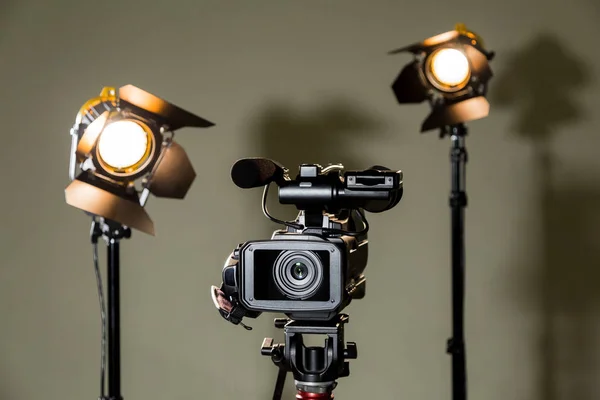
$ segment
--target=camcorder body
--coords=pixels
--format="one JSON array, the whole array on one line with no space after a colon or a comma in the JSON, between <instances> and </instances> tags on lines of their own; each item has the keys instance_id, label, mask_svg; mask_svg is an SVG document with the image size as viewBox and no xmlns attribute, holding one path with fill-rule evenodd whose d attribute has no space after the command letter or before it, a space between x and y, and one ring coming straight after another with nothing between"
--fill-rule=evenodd
<instances>
[{"instance_id":1,"label":"camcorder body","mask_svg":"<svg viewBox=\"0 0 600 400\"><path fill-rule=\"evenodd\" d=\"M286 314L289 318L297 320L330 320L353 299L364 297L366 281L363 274L367 264L368 252L368 241L366 235L361 238L346 235L334 237L329 237L285 231L276 231L270 240L250 241L238 246L229 257L224 266L222 291L234 295L244 309L255 313L270 312Z\"/></svg>"},{"instance_id":2,"label":"camcorder body","mask_svg":"<svg viewBox=\"0 0 600 400\"><path fill-rule=\"evenodd\" d=\"M222 317L231 322L251 329L241 322L244 317L256 318L264 312L282 313L292 320L313 321L330 321L354 299L365 297L366 280L364 273L368 258L368 223L363 211L381 212L391 209L400 201L403 193L402 172L376 167L362 171L349 171L344 174L341 164L324 168L315 164L302 164L298 176L292 181L286 174L287 170L273 161L265 159L244 159L237 162L232 169L232 178L239 187L246 188L264 186L263 211L268 218L285 225L284 229L275 231L270 240L252 240L238 245L226 260L223 270L221 287L212 286L212 298ZM269 215L265 205L268 186L273 181L279 186L279 203L294 204L301 211L294 222L279 221Z\"/></svg>"}]
</instances>

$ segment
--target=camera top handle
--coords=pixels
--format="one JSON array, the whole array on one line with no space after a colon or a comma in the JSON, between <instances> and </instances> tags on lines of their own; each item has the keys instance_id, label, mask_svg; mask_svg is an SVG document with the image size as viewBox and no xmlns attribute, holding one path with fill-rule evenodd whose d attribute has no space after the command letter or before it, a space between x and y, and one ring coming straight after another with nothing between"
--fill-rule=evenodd
<instances>
[{"instance_id":1,"label":"camera top handle","mask_svg":"<svg viewBox=\"0 0 600 400\"><path fill-rule=\"evenodd\" d=\"M385 167L375 166L363 171L343 171L343 165L334 165L324 168L317 164L301 164L296 179L290 179L286 168L278 162L264 158L246 158L237 161L232 167L231 176L234 183L241 188L250 188L263 186L275 183L279 186L279 203L284 204L293 204L300 210L315 212L325 211L332 214L339 214L345 210L360 209L374 213L386 211L396 206L402 198L403 192L402 171L392 171Z\"/></svg>"},{"instance_id":2,"label":"camera top handle","mask_svg":"<svg viewBox=\"0 0 600 400\"><path fill-rule=\"evenodd\" d=\"M337 165L324 168L316 164L302 164L297 179L286 181L279 185L279 203L284 204L293 204L300 210L323 210L336 215L343 210L357 209L361 208L369 212L382 212L390 209L397 205L402 196L402 171L392 171L383 167L375 167L362 171L349 171L343 172L343 166Z\"/></svg>"}]
</instances>

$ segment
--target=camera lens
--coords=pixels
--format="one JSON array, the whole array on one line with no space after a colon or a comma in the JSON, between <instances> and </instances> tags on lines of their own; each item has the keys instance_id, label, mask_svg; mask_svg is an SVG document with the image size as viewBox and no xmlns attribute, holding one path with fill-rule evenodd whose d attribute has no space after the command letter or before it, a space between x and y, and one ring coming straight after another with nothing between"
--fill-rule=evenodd
<instances>
[{"instance_id":1,"label":"camera lens","mask_svg":"<svg viewBox=\"0 0 600 400\"><path fill-rule=\"evenodd\" d=\"M315 294L323 282L323 266L321 260L317 254L311 251L284 251L279 254L274 264L273 271L273 275L275 283L280 292L288 298L295 300L303 300L309 298Z\"/></svg>"},{"instance_id":2,"label":"camera lens","mask_svg":"<svg viewBox=\"0 0 600 400\"><path fill-rule=\"evenodd\" d=\"M304 263L300 262L296 262L293 266L292 270L292 274L295 279L300 280L305 279L308 273L308 268Z\"/></svg>"}]
</instances>

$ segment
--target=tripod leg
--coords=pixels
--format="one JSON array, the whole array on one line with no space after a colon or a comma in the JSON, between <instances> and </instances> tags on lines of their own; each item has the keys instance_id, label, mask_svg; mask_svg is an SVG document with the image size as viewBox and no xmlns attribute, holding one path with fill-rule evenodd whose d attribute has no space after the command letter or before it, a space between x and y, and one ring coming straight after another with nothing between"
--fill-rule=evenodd
<instances>
[{"instance_id":1,"label":"tripod leg","mask_svg":"<svg viewBox=\"0 0 600 400\"><path fill-rule=\"evenodd\" d=\"M287 371L284 368L280 367L278 373L273 396L273 400L280 400L282 399L283 391L284 388L287 375Z\"/></svg>"}]
</instances>

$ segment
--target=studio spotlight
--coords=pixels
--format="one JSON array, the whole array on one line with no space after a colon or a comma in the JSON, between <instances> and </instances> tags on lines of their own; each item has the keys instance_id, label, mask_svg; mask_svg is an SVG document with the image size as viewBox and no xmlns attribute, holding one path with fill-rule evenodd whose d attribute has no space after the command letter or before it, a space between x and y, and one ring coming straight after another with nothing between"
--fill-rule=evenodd
<instances>
[{"instance_id":1,"label":"studio spotlight","mask_svg":"<svg viewBox=\"0 0 600 400\"><path fill-rule=\"evenodd\" d=\"M183 148L173 140L174 131L184 127L210 128L213 123L186 111L132 85L127 85L118 89L111 87L104 87L99 95L87 101L78 112L75 123L71 131L72 140L69 173L71 182L65 191L66 203L84 211L92 217L91 241L93 245L93 257L100 301L102 329L100 395L99 400L122 400L121 390L120 301L120 240L130 238L132 228L154 236L154 224L143 208L150 193L163 198L184 198L195 177L195 172ZM98 264L98 241L102 237L107 245L107 300L105 305L101 276ZM108 370L108 385L105 384L105 374Z\"/></svg>"},{"instance_id":2,"label":"studio spotlight","mask_svg":"<svg viewBox=\"0 0 600 400\"><path fill-rule=\"evenodd\" d=\"M110 87L103 88L100 95L89 100L81 108L71 131L72 141L69 175L72 181L65 191L67 203L88 213L149 234L154 235L154 224L143 208L150 193L163 198L184 198L196 175L192 166L183 148L173 140L174 131L184 127L206 128L215 125L132 85L127 85L117 89Z\"/></svg>"},{"instance_id":3,"label":"studio spotlight","mask_svg":"<svg viewBox=\"0 0 600 400\"><path fill-rule=\"evenodd\" d=\"M454 30L437 35L415 44L392 51L390 55L408 51L414 55L414 60L404 67L391 87L399 104L418 103L428 100L431 106L431 112L422 124L421 132L439 128L441 137L450 136L451 144L450 158L451 162L451 192L449 202L451 209L452 336L447 342L447 352L452 356L452 400L467 400L467 383L464 326L464 279L465 274L464 211L467 205L466 176L467 151L465 145L465 138L467 134L466 122L486 117L489 113L490 106L486 98L487 86L492 74L489 64L495 53L485 50L482 39L462 24L457 24Z\"/></svg>"},{"instance_id":4,"label":"studio spotlight","mask_svg":"<svg viewBox=\"0 0 600 400\"><path fill-rule=\"evenodd\" d=\"M391 87L399 104L418 103L428 100L433 109L421 126L422 132L483 118L489 114L490 107L486 97L488 82L493 75L489 64L495 53L485 50L482 39L475 33L466 29L465 25L457 24L454 30L443 33L411 45L391 51L389 55L406 52L414 54L414 60L404 67Z\"/></svg>"}]
</instances>

